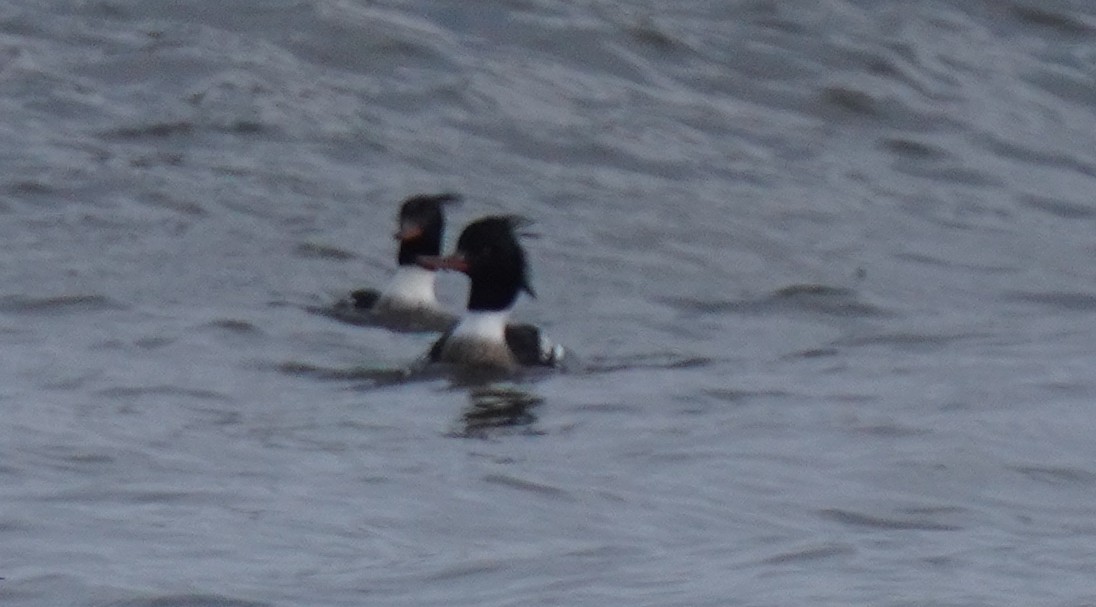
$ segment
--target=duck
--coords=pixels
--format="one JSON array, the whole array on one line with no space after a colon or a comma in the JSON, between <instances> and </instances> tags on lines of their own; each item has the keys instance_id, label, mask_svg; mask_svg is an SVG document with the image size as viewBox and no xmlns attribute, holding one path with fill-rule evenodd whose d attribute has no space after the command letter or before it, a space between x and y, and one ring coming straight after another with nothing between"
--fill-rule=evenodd
<instances>
[{"instance_id":1,"label":"duck","mask_svg":"<svg viewBox=\"0 0 1096 607\"><path fill-rule=\"evenodd\" d=\"M458 320L433 343L426 357L430 363L447 363L463 367L513 371L525 367L560 367L565 357L565 349L554 343L535 325L509 323L510 315L521 293L537 297L529 281L526 255L516 232L530 223L526 218L510 215L495 215L477 219L466 226L460 235L453 253L447 256L419 255L418 265L429 270L452 270L467 274L470 283L466 308Z\"/></svg>"},{"instance_id":2,"label":"duck","mask_svg":"<svg viewBox=\"0 0 1096 607\"><path fill-rule=\"evenodd\" d=\"M445 205L462 200L460 195L451 193L413 195L402 201L398 215L398 226L394 238L399 244L397 255L397 269L383 289L358 289L336 303L331 316L354 324L381 325L397 330L412 331L443 331L457 321L457 315L445 309L438 301L435 289L437 272L416 263L420 256L440 255L445 227Z\"/></svg>"}]
</instances>

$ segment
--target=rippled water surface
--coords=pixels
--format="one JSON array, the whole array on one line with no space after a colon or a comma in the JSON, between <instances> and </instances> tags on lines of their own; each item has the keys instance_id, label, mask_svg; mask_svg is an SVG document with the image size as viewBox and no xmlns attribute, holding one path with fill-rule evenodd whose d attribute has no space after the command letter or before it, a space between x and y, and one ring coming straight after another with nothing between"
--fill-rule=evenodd
<instances>
[{"instance_id":1,"label":"rippled water surface","mask_svg":"<svg viewBox=\"0 0 1096 607\"><path fill-rule=\"evenodd\" d=\"M0 603L6 606L587 605L1090 605L1096 603L1096 198L1096 8L1072 1L627 2L316 0L149 2L145 0L0 1L0 457ZM574 354L569 369L484 383L409 371L434 336L389 332L308 313L357 287L382 285L395 265L391 234L397 203L411 193L460 191L448 238L480 214L517 213L537 221L528 246L538 298L521 300L514 316L540 325ZM465 280L445 275L438 288L448 306L461 307Z\"/></svg>"}]
</instances>

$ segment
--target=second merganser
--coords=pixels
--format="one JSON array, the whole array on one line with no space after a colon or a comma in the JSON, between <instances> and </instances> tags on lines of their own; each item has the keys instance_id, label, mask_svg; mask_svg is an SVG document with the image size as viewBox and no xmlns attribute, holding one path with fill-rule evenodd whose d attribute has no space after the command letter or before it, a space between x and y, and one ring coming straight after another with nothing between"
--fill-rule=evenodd
<instances>
[{"instance_id":1,"label":"second merganser","mask_svg":"<svg viewBox=\"0 0 1096 607\"><path fill-rule=\"evenodd\" d=\"M348 298L337 302L332 315L339 319L358 324L379 324L395 329L413 331L441 331L451 326L457 316L445 310L438 302L435 291L436 271L417 265L416 260L422 255L439 255L445 228L444 204L460 201L460 196L452 193L411 196L401 204L395 238L399 243L397 258L398 268L384 289L361 289L353 291Z\"/></svg>"},{"instance_id":2,"label":"second merganser","mask_svg":"<svg viewBox=\"0 0 1096 607\"><path fill-rule=\"evenodd\" d=\"M467 310L459 320L433 344L428 354L428 361L510 371L522 366L560 366L564 356L564 348L552 343L536 326L508 324L509 315L521 291L535 297L535 293L529 283L525 253L514 232L529 222L516 216L489 216L474 221L465 228L459 238L454 255L443 257L427 255L419 257L419 264L428 269L449 269L465 273L470 280Z\"/></svg>"}]
</instances>

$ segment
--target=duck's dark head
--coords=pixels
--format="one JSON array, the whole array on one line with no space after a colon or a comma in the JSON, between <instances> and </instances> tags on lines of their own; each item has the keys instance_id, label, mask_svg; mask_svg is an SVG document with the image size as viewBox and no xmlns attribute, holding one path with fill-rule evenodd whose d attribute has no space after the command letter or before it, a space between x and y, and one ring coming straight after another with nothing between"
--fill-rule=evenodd
<instances>
[{"instance_id":1,"label":"duck's dark head","mask_svg":"<svg viewBox=\"0 0 1096 607\"><path fill-rule=\"evenodd\" d=\"M436 255L440 254L445 225L444 204L461 200L459 195L448 193L442 194L418 195L407 198L401 206L398 218L398 227L395 237L399 242L398 265L414 265L418 257L424 255Z\"/></svg>"},{"instance_id":2,"label":"duck's dark head","mask_svg":"<svg viewBox=\"0 0 1096 607\"><path fill-rule=\"evenodd\" d=\"M471 311L499 311L509 309L523 290L535 297L535 293L529 283L525 253L517 238L516 230L528 224L527 220L514 216L489 216L477 220L465 227L458 240L455 252L448 257L424 256L419 259L419 264L432 269L450 269L460 271L468 275L471 282L467 309Z\"/></svg>"}]
</instances>

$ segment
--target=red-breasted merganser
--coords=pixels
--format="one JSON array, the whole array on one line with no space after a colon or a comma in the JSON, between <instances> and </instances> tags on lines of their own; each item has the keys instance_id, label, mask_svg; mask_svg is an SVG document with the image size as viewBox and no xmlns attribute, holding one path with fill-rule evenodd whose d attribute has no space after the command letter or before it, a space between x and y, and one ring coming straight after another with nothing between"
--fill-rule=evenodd
<instances>
[{"instance_id":1,"label":"red-breasted merganser","mask_svg":"<svg viewBox=\"0 0 1096 607\"><path fill-rule=\"evenodd\" d=\"M421 255L435 256L440 253L445 224L443 207L447 203L460 201L459 194L418 195L407 198L401 205L395 238L399 243L397 270L383 290L361 289L352 292L348 299L337 302L333 316L357 324L379 324L395 329L413 331L441 331L453 325L457 316L443 309L436 298L435 289L436 272L415 263Z\"/></svg>"},{"instance_id":2,"label":"red-breasted merganser","mask_svg":"<svg viewBox=\"0 0 1096 607\"><path fill-rule=\"evenodd\" d=\"M526 220L512 216L490 216L474 221L465 228L459 238L454 255L443 257L425 255L419 258L419 263L428 269L450 269L465 273L470 280L467 310L457 323L435 342L428 353L428 361L458 364L464 366L513 370L521 366L559 366L564 356L564 349L548 340L537 327L525 324L515 325L506 323L512 308L522 290L535 297L535 293L528 280L525 254L514 231L527 224Z\"/></svg>"}]
</instances>

